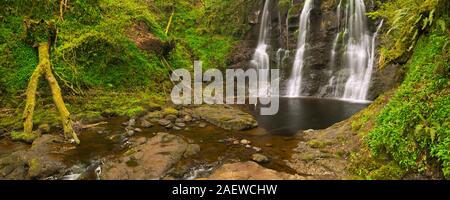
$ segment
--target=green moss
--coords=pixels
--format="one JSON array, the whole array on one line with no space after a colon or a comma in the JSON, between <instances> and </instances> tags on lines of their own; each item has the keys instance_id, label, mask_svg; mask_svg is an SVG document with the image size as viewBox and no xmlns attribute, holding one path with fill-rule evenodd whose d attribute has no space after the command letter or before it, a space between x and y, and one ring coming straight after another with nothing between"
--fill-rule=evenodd
<instances>
[{"instance_id":1,"label":"green moss","mask_svg":"<svg viewBox=\"0 0 450 200\"><path fill-rule=\"evenodd\" d=\"M172 107L167 107L169 108L164 108L163 111L164 114L167 115L178 115L179 111Z\"/></svg>"},{"instance_id":2,"label":"green moss","mask_svg":"<svg viewBox=\"0 0 450 200\"><path fill-rule=\"evenodd\" d=\"M289 8L289 5L290 7L292 1L290 0L279 0L278 3L278 7L282 10Z\"/></svg>"},{"instance_id":3,"label":"green moss","mask_svg":"<svg viewBox=\"0 0 450 200\"><path fill-rule=\"evenodd\" d=\"M388 2L382 1L378 1L378 3L381 8L378 10L369 14L370 18L384 18L386 23L389 27L387 33L382 35L383 44L383 48L380 49L380 65L383 66L391 62L406 62L408 55L412 52L421 33L429 31L438 26L442 26L442 23L437 23L439 18L444 21L448 20L447 12L449 7L449 2L445 0L424 0L419 3L414 0L393 0Z\"/></svg>"},{"instance_id":4,"label":"green moss","mask_svg":"<svg viewBox=\"0 0 450 200\"><path fill-rule=\"evenodd\" d=\"M135 157L131 156L127 162L126 161L127 166L131 167L135 167L139 165Z\"/></svg>"},{"instance_id":5,"label":"green moss","mask_svg":"<svg viewBox=\"0 0 450 200\"><path fill-rule=\"evenodd\" d=\"M300 3L295 4L289 9L288 14L288 18L294 17L293 16L298 14L302 12L301 11L304 5L304 2L302 2Z\"/></svg>"},{"instance_id":6,"label":"green moss","mask_svg":"<svg viewBox=\"0 0 450 200\"><path fill-rule=\"evenodd\" d=\"M145 92L128 93L118 92L108 92L95 90L87 92L85 97L76 97L66 96L65 98L67 107L71 113L74 120L97 120L105 116L124 116L131 117L143 114L148 110L152 110L161 106L165 101L164 94ZM37 105L33 120L35 125L48 124L53 127L60 125L60 116L54 105L51 97L37 98ZM22 120L21 118L23 109L22 107L7 115L9 117L0 117L0 127L4 127L10 129L18 129L22 128Z\"/></svg>"},{"instance_id":7,"label":"green moss","mask_svg":"<svg viewBox=\"0 0 450 200\"><path fill-rule=\"evenodd\" d=\"M331 143L327 141L311 140L307 142L307 145L311 147L312 148L323 148L327 146L331 145Z\"/></svg>"},{"instance_id":8,"label":"green moss","mask_svg":"<svg viewBox=\"0 0 450 200\"><path fill-rule=\"evenodd\" d=\"M28 163L29 169L30 171L34 171L39 168L39 161L36 159L31 159L31 161L30 159Z\"/></svg>"},{"instance_id":9,"label":"green moss","mask_svg":"<svg viewBox=\"0 0 450 200\"><path fill-rule=\"evenodd\" d=\"M384 165L377 169L372 171L368 174L368 179L379 180L398 180L402 178L405 174L405 171L395 163L394 164L393 162L386 165Z\"/></svg>"},{"instance_id":10,"label":"green moss","mask_svg":"<svg viewBox=\"0 0 450 200\"><path fill-rule=\"evenodd\" d=\"M28 143L32 143L38 136L38 135L34 133L30 133L18 132L14 131L10 133L10 136L12 140L25 142Z\"/></svg>"}]
</instances>

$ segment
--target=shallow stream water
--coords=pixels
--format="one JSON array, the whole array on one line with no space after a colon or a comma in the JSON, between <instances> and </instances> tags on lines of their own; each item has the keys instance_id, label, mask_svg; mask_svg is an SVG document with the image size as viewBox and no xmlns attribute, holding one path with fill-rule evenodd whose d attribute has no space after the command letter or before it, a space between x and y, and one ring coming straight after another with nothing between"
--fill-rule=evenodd
<instances>
[{"instance_id":1,"label":"shallow stream water","mask_svg":"<svg viewBox=\"0 0 450 200\"><path fill-rule=\"evenodd\" d=\"M280 112L274 116L262 116L258 115L254 106L242 106L241 109L254 115L258 121L260 127L246 131L230 131L211 125L204 128L199 128L199 121L187 124L187 129L179 131L162 127L158 125L147 129L143 129L143 133L138 133L131 137L153 137L156 132L167 132L181 137L189 142L200 145L201 151L192 157L184 158L173 167L166 175L165 179L194 179L207 177L213 169L224 163L238 161L246 161L251 160L251 155L258 152L254 149L240 144L232 144L236 140L246 139L252 141L251 146L261 148L260 153L269 157L271 161L266 164L261 164L265 167L284 172L295 173L292 169L287 166L285 161L290 159L293 150L301 139L301 130L314 129L322 129L347 118L367 106L367 104L358 104L334 100L298 98L281 98L280 103ZM126 151L129 138L125 136L125 128L122 124L129 119L119 117L106 120L106 124L80 132L80 138L82 142L78 147L68 151L64 158L65 163L69 166L73 166L66 177L51 177L58 179L76 179L81 177L77 174L83 174L82 179L98 179L96 173L100 170L101 160L121 155ZM23 144L0 140L0 155L8 154L18 149L27 148Z\"/></svg>"}]
</instances>

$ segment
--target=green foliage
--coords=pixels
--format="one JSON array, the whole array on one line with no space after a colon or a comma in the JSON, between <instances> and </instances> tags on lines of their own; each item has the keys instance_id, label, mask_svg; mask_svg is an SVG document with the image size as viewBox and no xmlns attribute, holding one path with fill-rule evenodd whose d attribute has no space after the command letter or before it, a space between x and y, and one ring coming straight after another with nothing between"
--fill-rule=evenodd
<instances>
[{"instance_id":1,"label":"green foliage","mask_svg":"<svg viewBox=\"0 0 450 200\"><path fill-rule=\"evenodd\" d=\"M2 7L0 10L0 17L11 16L27 16L33 19L52 19L54 15L58 15L59 11L59 0L32 0L34 1L26 0L2 0L1 5L2 3Z\"/></svg>"},{"instance_id":2,"label":"green foliage","mask_svg":"<svg viewBox=\"0 0 450 200\"><path fill-rule=\"evenodd\" d=\"M381 17L385 20L389 28L386 34L383 34L383 46L380 51L380 66L382 67L389 62L398 60L398 59L406 61L408 53L412 51L420 34L429 31L436 23L435 19L440 18L448 12L449 4L447 0L394 0L393 1L379 2L381 9L378 10L369 14L370 17L375 18ZM443 26L443 22L438 22L439 26Z\"/></svg>"},{"instance_id":3,"label":"green foliage","mask_svg":"<svg viewBox=\"0 0 450 200\"><path fill-rule=\"evenodd\" d=\"M51 57L54 71L61 84L63 90L79 94L88 89L99 88L114 90L149 88L156 92L169 88L168 78L169 70L161 61L161 56L165 56L172 67L179 68L190 68L194 60L203 60L205 68L220 67L225 67L226 57L232 46L239 36L250 28L245 20L250 9L244 9L258 1L242 1L238 0L220 1L209 0L205 1L192 0L170 1L165 1L132 0L128 1L114 0L69 0L64 13L64 21L59 18L59 1L55 0L37 1L13 0L4 0L3 7L0 11L0 60L0 93L9 96L14 96L26 88L28 79L37 64L37 51L31 46L48 39L47 31L29 30L27 33L23 21L27 19L36 20L44 19L55 24L57 31L55 44L53 48ZM137 47L134 41L130 39L127 32L135 22L144 22L152 35L164 42L171 40L176 42L175 48L167 55L162 55L157 52L145 52ZM174 10L174 21L167 36L164 32L169 17ZM232 14L238 18L235 20L226 19ZM239 7L239 15L234 14Z\"/></svg>"},{"instance_id":4,"label":"green foliage","mask_svg":"<svg viewBox=\"0 0 450 200\"><path fill-rule=\"evenodd\" d=\"M414 51L411 62L408 65L408 72L406 78L394 96L378 117L377 122L377 126L368 134L368 142L375 155L382 153L387 153L403 168L421 172L428 170L437 160L445 176L450 177L450 153L449 148L450 142L450 123L449 119L450 113L450 79L449 75L450 69L450 54L449 36L436 31L429 35L420 39Z\"/></svg>"},{"instance_id":5,"label":"green foliage","mask_svg":"<svg viewBox=\"0 0 450 200\"><path fill-rule=\"evenodd\" d=\"M22 18L18 17L10 17L5 20L4 23L0 23L0 89L0 93L2 93L2 98L9 94L14 95L20 90L24 89L26 87L28 79L38 62L38 58L35 49L22 40L18 40L16 36L25 35L24 28L22 24Z\"/></svg>"},{"instance_id":6,"label":"green foliage","mask_svg":"<svg viewBox=\"0 0 450 200\"><path fill-rule=\"evenodd\" d=\"M159 91L167 85L168 70L164 68L159 59L156 55L141 51L136 46L126 35L126 30L130 27L134 20L144 21L154 35L164 38L161 28L155 21L155 16L149 12L148 6L140 0L127 1L91 0L84 1L76 0L70 0L63 21L59 19L59 1L35 1L31 2L21 1L7 1L1 17L5 23L0 23L0 54L2 58L0 62L0 71L5 73L0 74L0 84L5 86L0 90L9 96L13 96L18 92L25 89L28 80L37 63L37 53L33 46L40 42L48 40L48 27L40 26L32 26L27 29L23 22L26 19L45 19L50 22L54 22L58 30L56 42L53 49L52 62L55 73L60 80L63 89L79 93L87 88L123 89L138 88L151 88L155 91ZM40 20L29 20L34 23Z\"/></svg>"},{"instance_id":7,"label":"green foliage","mask_svg":"<svg viewBox=\"0 0 450 200\"><path fill-rule=\"evenodd\" d=\"M226 57L232 46L249 28L248 23L246 22L250 6L254 6L256 1L230 0L225 1L209 0L200 1L194 0L187 0L175 1L159 0L155 2L156 6L165 17L161 20L161 24L167 23L171 14L174 13L172 25L169 30L168 35L176 41L177 45L175 51L170 55L169 60L175 68L187 68L192 66L192 60L202 60L204 68L224 68Z\"/></svg>"},{"instance_id":8,"label":"green foliage","mask_svg":"<svg viewBox=\"0 0 450 200\"><path fill-rule=\"evenodd\" d=\"M288 9L291 4L292 1L290 0L279 0L278 2L278 6L281 10Z\"/></svg>"}]
</instances>

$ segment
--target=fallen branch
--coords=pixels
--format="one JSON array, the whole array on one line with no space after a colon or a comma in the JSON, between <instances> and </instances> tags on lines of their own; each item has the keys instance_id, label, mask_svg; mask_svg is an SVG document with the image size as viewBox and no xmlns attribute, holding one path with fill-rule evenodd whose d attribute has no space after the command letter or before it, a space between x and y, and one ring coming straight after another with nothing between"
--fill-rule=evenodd
<instances>
[{"instance_id":1,"label":"fallen branch","mask_svg":"<svg viewBox=\"0 0 450 200\"><path fill-rule=\"evenodd\" d=\"M170 27L172 23L173 18L175 11L173 11L169 19L169 21L166 28L165 33L167 35L169 31Z\"/></svg>"},{"instance_id":2,"label":"fallen branch","mask_svg":"<svg viewBox=\"0 0 450 200\"><path fill-rule=\"evenodd\" d=\"M93 124L81 125L81 127L79 128L84 129L88 129L96 127L101 125L108 124L108 122L100 122L98 123Z\"/></svg>"}]
</instances>

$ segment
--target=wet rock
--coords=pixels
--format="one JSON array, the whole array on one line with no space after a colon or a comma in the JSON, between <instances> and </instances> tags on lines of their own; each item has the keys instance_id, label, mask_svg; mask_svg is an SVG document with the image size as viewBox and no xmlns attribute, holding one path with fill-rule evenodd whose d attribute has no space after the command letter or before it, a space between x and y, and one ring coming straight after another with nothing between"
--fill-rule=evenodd
<instances>
[{"instance_id":1,"label":"wet rock","mask_svg":"<svg viewBox=\"0 0 450 200\"><path fill-rule=\"evenodd\" d=\"M149 119L153 121L153 120L157 120L158 118L158 120L164 117L164 114L160 111L153 111L155 112L150 112L146 114L143 118L143 119L147 119L145 120Z\"/></svg>"},{"instance_id":2,"label":"wet rock","mask_svg":"<svg viewBox=\"0 0 450 200\"><path fill-rule=\"evenodd\" d=\"M204 128L208 125L205 123L201 123L203 122L199 123L198 127L199 126L200 128Z\"/></svg>"},{"instance_id":3,"label":"wet rock","mask_svg":"<svg viewBox=\"0 0 450 200\"><path fill-rule=\"evenodd\" d=\"M101 175L101 179L126 180L137 180L159 179L175 164L183 157L193 155L199 151L199 146L189 144L180 137L166 133L158 133L143 144L137 145L131 149L121 157L116 159L107 160L103 166L103 172Z\"/></svg>"},{"instance_id":4,"label":"wet rock","mask_svg":"<svg viewBox=\"0 0 450 200\"><path fill-rule=\"evenodd\" d=\"M132 136L136 133L132 130L127 130L126 134L129 136Z\"/></svg>"},{"instance_id":5,"label":"wet rock","mask_svg":"<svg viewBox=\"0 0 450 200\"><path fill-rule=\"evenodd\" d=\"M397 84L401 82L402 79L403 81L404 72L405 74L403 67L400 66L402 65L395 63L391 63L393 64L389 64L382 68L378 67L373 70L375 70L372 77L370 87L368 93L368 99L373 100L374 100L381 94L397 86Z\"/></svg>"},{"instance_id":6,"label":"wet rock","mask_svg":"<svg viewBox=\"0 0 450 200\"><path fill-rule=\"evenodd\" d=\"M172 129L177 130L178 131L183 129L177 126L173 126Z\"/></svg>"},{"instance_id":7,"label":"wet rock","mask_svg":"<svg viewBox=\"0 0 450 200\"><path fill-rule=\"evenodd\" d=\"M144 119L142 120L141 121L141 125L140 123L141 127L145 128L149 128L153 126L153 124L148 121Z\"/></svg>"},{"instance_id":8,"label":"wet rock","mask_svg":"<svg viewBox=\"0 0 450 200\"><path fill-rule=\"evenodd\" d=\"M300 174L306 174L317 179L344 179L353 175L347 170L350 152L355 152L359 151L359 136L352 131L351 121L347 120L336 124L331 127L324 130L320 130L303 133L303 141L299 142L292 155L291 159L286 164Z\"/></svg>"},{"instance_id":9,"label":"wet rock","mask_svg":"<svg viewBox=\"0 0 450 200\"><path fill-rule=\"evenodd\" d=\"M160 125L165 127L166 126L170 125L171 123L171 121L166 119L160 119L158 122Z\"/></svg>"},{"instance_id":10,"label":"wet rock","mask_svg":"<svg viewBox=\"0 0 450 200\"><path fill-rule=\"evenodd\" d=\"M302 180L306 178L298 175L293 175L281 172L278 172L274 170L265 168L252 161L242 162L237 163L225 164L214 171L208 178L210 180Z\"/></svg>"},{"instance_id":11,"label":"wet rock","mask_svg":"<svg viewBox=\"0 0 450 200\"><path fill-rule=\"evenodd\" d=\"M142 132L142 129L138 128L135 128L134 131L140 133Z\"/></svg>"},{"instance_id":12,"label":"wet rock","mask_svg":"<svg viewBox=\"0 0 450 200\"><path fill-rule=\"evenodd\" d=\"M184 123L185 122L184 119L180 118L177 118L175 121L175 123Z\"/></svg>"},{"instance_id":13,"label":"wet rock","mask_svg":"<svg viewBox=\"0 0 450 200\"><path fill-rule=\"evenodd\" d=\"M251 147L257 152L263 151L262 150L262 148L258 147Z\"/></svg>"},{"instance_id":14,"label":"wet rock","mask_svg":"<svg viewBox=\"0 0 450 200\"><path fill-rule=\"evenodd\" d=\"M244 130L251 129L257 127L257 122L252 115L246 113L232 107L224 105L204 105L194 109L193 112L200 117L210 123L227 130Z\"/></svg>"},{"instance_id":15,"label":"wet rock","mask_svg":"<svg viewBox=\"0 0 450 200\"><path fill-rule=\"evenodd\" d=\"M310 129L303 131L303 133L310 133L316 131L313 129Z\"/></svg>"},{"instance_id":16,"label":"wet rock","mask_svg":"<svg viewBox=\"0 0 450 200\"><path fill-rule=\"evenodd\" d=\"M125 126L135 126L136 124L136 120L133 118L128 121L122 124Z\"/></svg>"},{"instance_id":17,"label":"wet rock","mask_svg":"<svg viewBox=\"0 0 450 200\"><path fill-rule=\"evenodd\" d=\"M173 124L169 123L171 124L166 125L165 128L170 129L172 129L174 127Z\"/></svg>"},{"instance_id":18,"label":"wet rock","mask_svg":"<svg viewBox=\"0 0 450 200\"><path fill-rule=\"evenodd\" d=\"M137 139L136 139L133 141L135 144L140 145L144 144L149 140L145 137L141 137Z\"/></svg>"},{"instance_id":19,"label":"wet rock","mask_svg":"<svg viewBox=\"0 0 450 200\"><path fill-rule=\"evenodd\" d=\"M251 144L251 141L244 139L242 139L241 141L240 139L240 143L246 145Z\"/></svg>"},{"instance_id":20,"label":"wet rock","mask_svg":"<svg viewBox=\"0 0 450 200\"><path fill-rule=\"evenodd\" d=\"M192 156L200 152L200 146L196 144L190 144L186 150L186 151L183 156L186 157Z\"/></svg>"},{"instance_id":21,"label":"wet rock","mask_svg":"<svg viewBox=\"0 0 450 200\"><path fill-rule=\"evenodd\" d=\"M185 115L183 119L185 122L191 122L192 121L192 117L189 115Z\"/></svg>"},{"instance_id":22,"label":"wet rock","mask_svg":"<svg viewBox=\"0 0 450 200\"><path fill-rule=\"evenodd\" d=\"M165 116L165 119L171 121L175 121L177 118L177 116L172 114L168 114L170 115Z\"/></svg>"},{"instance_id":23,"label":"wet rock","mask_svg":"<svg viewBox=\"0 0 450 200\"><path fill-rule=\"evenodd\" d=\"M236 145L240 144L240 142L236 140L232 142L234 143L232 144Z\"/></svg>"},{"instance_id":24,"label":"wet rock","mask_svg":"<svg viewBox=\"0 0 450 200\"><path fill-rule=\"evenodd\" d=\"M186 124L184 123L175 123L175 126L180 127L182 128L186 126Z\"/></svg>"},{"instance_id":25,"label":"wet rock","mask_svg":"<svg viewBox=\"0 0 450 200\"><path fill-rule=\"evenodd\" d=\"M273 144L269 143L266 143L265 146L268 147L273 147Z\"/></svg>"},{"instance_id":26,"label":"wet rock","mask_svg":"<svg viewBox=\"0 0 450 200\"><path fill-rule=\"evenodd\" d=\"M249 149L253 147L250 145L244 145L246 146L244 147Z\"/></svg>"},{"instance_id":27,"label":"wet rock","mask_svg":"<svg viewBox=\"0 0 450 200\"><path fill-rule=\"evenodd\" d=\"M63 174L66 167L62 160L63 160L62 156L68 148L64 148L63 142L64 140L62 137L54 135L46 134L36 139L29 149L16 151L4 157L0 158L0 179L43 179L50 176L58 176Z\"/></svg>"},{"instance_id":28,"label":"wet rock","mask_svg":"<svg viewBox=\"0 0 450 200\"><path fill-rule=\"evenodd\" d=\"M258 163L266 163L270 161L270 159L266 156L262 154L253 154L251 157L252 160Z\"/></svg>"}]
</instances>

